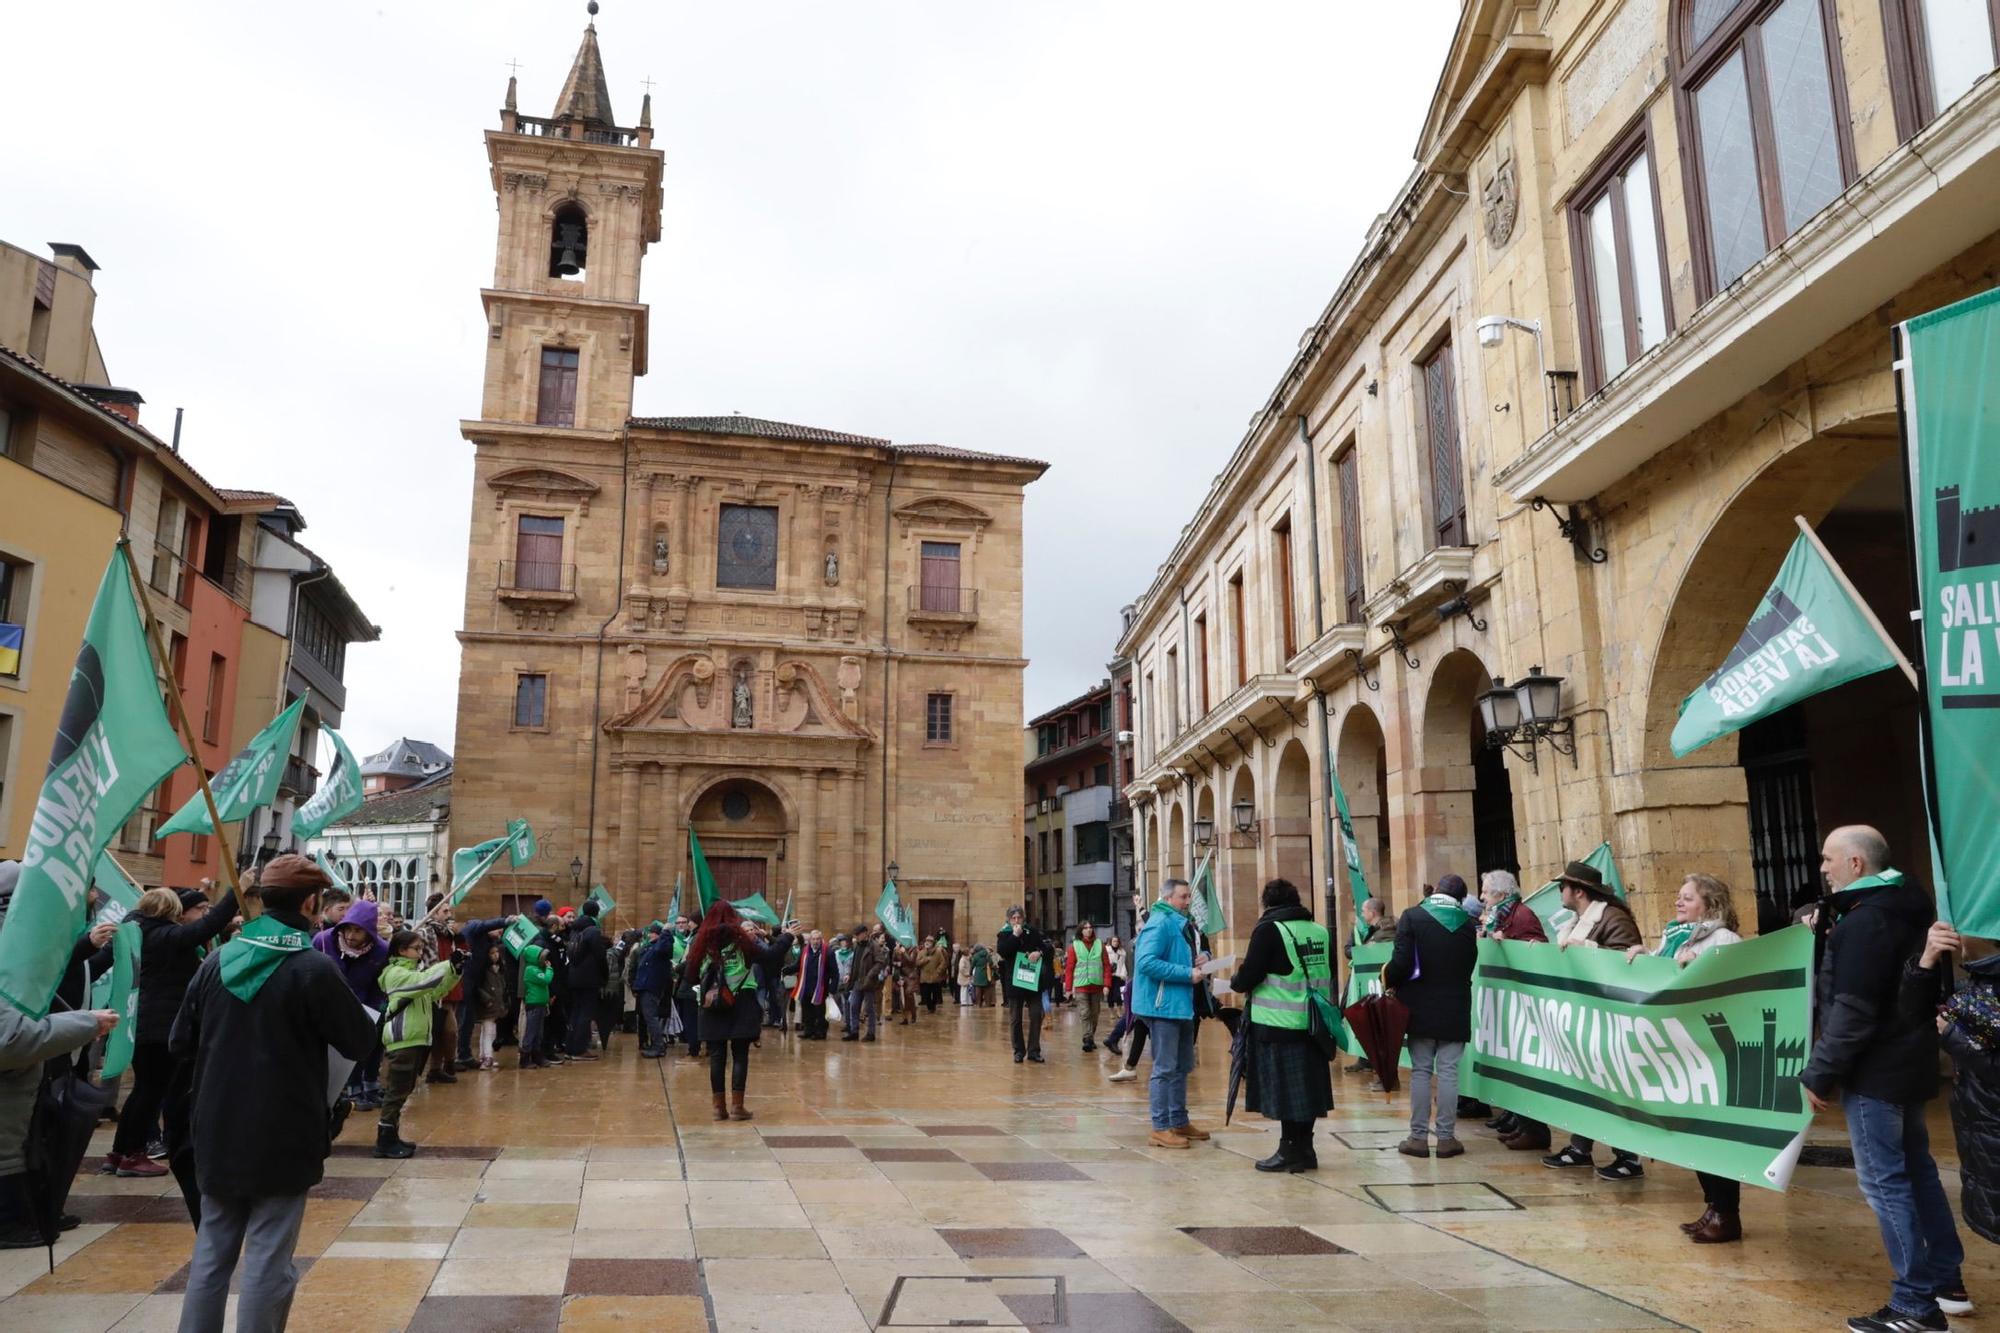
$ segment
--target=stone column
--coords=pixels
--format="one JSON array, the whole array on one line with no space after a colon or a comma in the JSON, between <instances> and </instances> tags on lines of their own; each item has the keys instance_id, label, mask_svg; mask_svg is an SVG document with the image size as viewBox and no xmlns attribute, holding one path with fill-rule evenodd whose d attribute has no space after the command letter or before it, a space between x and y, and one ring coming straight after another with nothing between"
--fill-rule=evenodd
<instances>
[{"instance_id":1,"label":"stone column","mask_svg":"<svg viewBox=\"0 0 2000 1333\"><path fill-rule=\"evenodd\" d=\"M796 905L793 913L810 924L824 928L825 922L821 901L823 890L817 871L818 829L818 770L809 768L799 771L796 787L799 812L798 833L792 857Z\"/></svg>"},{"instance_id":2,"label":"stone column","mask_svg":"<svg viewBox=\"0 0 2000 1333\"><path fill-rule=\"evenodd\" d=\"M685 592L689 584L690 564L692 557L690 546L690 516L697 479L686 475L672 479L669 493L671 541L672 545L669 585L672 592Z\"/></svg>"},{"instance_id":3,"label":"stone column","mask_svg":"<svg viewBox=\"0 0 2000 1333\"><path fill-rule=\"evenodd\" d=\"M651 877L655 900L662 909L671 900L674 875L685 872L686 863L679 807L681 770L679 766L662 764L660 768L660 782L656 812L658 835L655 867ZM697 898L691 880L683 877L682 910L696 916Z\"/></svg>"},{"instance_id":4,"label":"stone column","mask_svg":"<svg viewBox=\"0 0 2000 1333\"><path fill-rule=\"evenodd\" d=\"M836 911L849 917L860 910L863 881L860 871L862 841L859 832L862 783L858 772L837 774L834 786L837 806L844 814L847 822L847 838L837 837L831 854L836 868Z\"/></svg>"},{"instance_id":5,"label":"stone column","mask_svg":"<svg viewBox=\"0 0 2000 1333\"><path fill-rule=\"evenodd\" d=\"M632 553L632 582L636 585L649 586L652 581L653 499L656 475L645 471L636 479L636 520L631 526L636 530ZM677 561L680 553L674 550L670 555L670 560ZM632 503L635 497L628 497L628 503Z\"/></svg>"},{"instance_id":6,"label":"stone column","mask_svg":"<svg viewBox=\"0 0 2000 1333\"><path fill-rule=\"evenodd\" d=\"M632 910L638 910L639 892L649 884L641 869L639 849L640 794L641 774L637 761L620 760L616 766L620 787L620 813L615 896L620 902L632 903Z\"/></svg>"}]
</instances>

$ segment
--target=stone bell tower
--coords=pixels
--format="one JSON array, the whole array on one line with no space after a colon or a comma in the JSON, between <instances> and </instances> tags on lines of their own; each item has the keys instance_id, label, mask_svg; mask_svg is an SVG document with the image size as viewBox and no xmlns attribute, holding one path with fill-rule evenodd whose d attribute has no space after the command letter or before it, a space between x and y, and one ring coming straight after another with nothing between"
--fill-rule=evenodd
<instances>
[{"instance_id":1,"label":"stone bell tower","mask_svg":"<svg viewBox=\"0 0 2000 1333\"><path fill-rule=\"evenodd\" d=\"M590 0L590 23L551 114L546 119L518 112L516 79L510 78L499 130L487 132L486 143L498 208L498 239L493 286L482 293L489 339L481 418L601 432L621 431L631 411L634 377L647 371L648 309L639 300L641 268L647 245L660 239L663 154L652 148L650 93L646 96L636 128L616 124L594 23L598 5Z\"/></svg>"}]
</instances>

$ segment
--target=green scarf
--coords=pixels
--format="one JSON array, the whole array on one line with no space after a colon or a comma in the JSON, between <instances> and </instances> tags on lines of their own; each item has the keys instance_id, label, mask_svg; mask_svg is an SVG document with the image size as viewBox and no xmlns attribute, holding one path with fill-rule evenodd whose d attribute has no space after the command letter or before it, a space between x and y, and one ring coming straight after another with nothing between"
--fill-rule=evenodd
<instances>
[{"instance_id":1,"label":"green scarf","mask_svg":"<svg viewBox=\"0 0 2000 1333\"><path fill-rule=\"evenodd\" d=\"M219 963L223 985L240 1000L250 1003L283 961L292 954L310 947L310 934L288 925L267 913L246 922L235 938L223 946Z\"/></svg>"},{"instance_id":2,"label":"green scarf","mask_svg":"<svg viewBox=\"0 0 2000 1333\"><path fill-rule=\"evenodd\" d=\"M1433 894L1424 900L1420 906L1448 931L1455 931L1463 927L1470 919L1459 901L1446 894Z\"/></svg>"},{"instance_id":3,"label":"green scarf","mask_svg":"<svg viewBox=\"0 0 2000 1333\"><path fill-rule=\"evenodd\" d=\"M1505 896L1500 903L1489 906L1483 916L1481 929L1483 933L1490 936L1496 934L1514 909L1522 900L1518 892Z\"/></svg>"},{"instance_id":4,"label":"green scarf","mask_svg":"<svg viewBox=\"0 0 2000 1333\"><path fill-rule=\"evenodd\" d=\"M1670 959L1675 958L1681 948L1685 946L1701 923L1672 921L1667 923L1663 930L1662 943L1655 952L1657 956Z\"/></svg>"},{"instance_id":5,"label":"green scarf","mask_svg":"<svg viewBox=\"0 0 2000 1333\"><path fill-rule=\"evenodd\" d=\"M1166 899L1162 898L1155 902L1154 909L1164 911L1184 921L1190 919L1188 914L1177 909Z\"/></svg>"}]
</instances>

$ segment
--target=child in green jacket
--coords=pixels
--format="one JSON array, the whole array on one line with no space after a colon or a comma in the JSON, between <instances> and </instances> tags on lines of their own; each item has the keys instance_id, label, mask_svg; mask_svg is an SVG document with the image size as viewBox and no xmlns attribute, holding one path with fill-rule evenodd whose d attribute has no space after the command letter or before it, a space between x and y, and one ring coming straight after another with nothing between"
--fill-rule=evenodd
<instances>
[{"instance_id":1,"label":"child in green jacket","mask_svg":"<svg viewBox=\"0 0 2000 1333\"><path fill-rule=\"evenodd\" d=\"M554 970L546 958L546 951L541 945L527 945L521 952L523 967L523 999L526 1010L526 1018L520 1044L520 1069L549 1067L542 1047L542 1033L548 1010Z\"/></svg>"},{"instance_id":2,"label":"child in green jacket","mask_svg":"<svg viewBox=\"0 0 2000 1333\"><path fill-rule=\"evenodd\" d=\"M459 982L459 955L425 968L419 966L423 948L423 937L413 930L398 929L389 942L389 961L381 972L379 982L386 996L385 1020L382 1032L385 1056L384 1092L374 1156L388 1158L407 1158L415 1155L415 1145L398 1137L401 1110L413 1089L430 1047L432 1018L436 1003Z\"/></svg>"}]
</instances>

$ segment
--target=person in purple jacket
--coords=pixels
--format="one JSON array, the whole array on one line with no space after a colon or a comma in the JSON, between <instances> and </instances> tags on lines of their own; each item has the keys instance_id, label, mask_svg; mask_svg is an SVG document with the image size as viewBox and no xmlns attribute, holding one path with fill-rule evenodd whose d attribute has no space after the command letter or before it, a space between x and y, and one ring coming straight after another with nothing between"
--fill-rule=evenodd
<instances>
[{"instance_id":1,"label":"person in purple jacket","mask_svg":"<svg viewBox=\"0 0 2000 1333\"><path fill-rule=\"evenodd\" d=\"M388 960L388 948L378 931L378 904L368 899L352 902L337 926L320 931L313 939L313 948L331 958L354 997L370 1009L379 1012L385 1001L379 978ZM382 1051L379 1042L366 1060L356 1063L344 1093L358 1109L378 1109L380 1105L379 1073Z\"/></svg>"}]
</instances>

